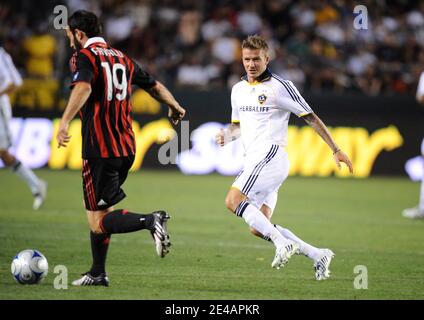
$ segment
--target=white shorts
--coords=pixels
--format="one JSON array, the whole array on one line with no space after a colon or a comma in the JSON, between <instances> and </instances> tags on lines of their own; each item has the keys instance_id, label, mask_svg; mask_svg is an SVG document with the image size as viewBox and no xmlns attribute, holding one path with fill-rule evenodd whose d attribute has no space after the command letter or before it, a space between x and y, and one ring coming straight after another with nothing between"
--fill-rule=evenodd
<instances>
[{"instance_id":1,"label":"white shorts","mask_svg":"<svg viewBox=\"0 0 424 320\"><path fill-rule=\"evenodd\" d=\"M232 186L233 187L238 189L249 198L249 203L260 209L264 203L266 205L273 211L275 208L277 202L278 190L287 177L289 170L289 163L288 156L284 148L273 144L269 151L261 158L255 161L247 161L245 164L243 169L236 178Z\"/></svg>"},{"instance_id":2,"label":"white shorts","mask_svg":"<svg viewBox=\"0 0 424 320\"><path fill-rule=\"evenodd\" d=\"M10 148L12 143L11 134L9 126L9 124L11 117L11 108L10 103L8 97L0 96L0 150L6 150Z\"/></svg>"}]
</instances>

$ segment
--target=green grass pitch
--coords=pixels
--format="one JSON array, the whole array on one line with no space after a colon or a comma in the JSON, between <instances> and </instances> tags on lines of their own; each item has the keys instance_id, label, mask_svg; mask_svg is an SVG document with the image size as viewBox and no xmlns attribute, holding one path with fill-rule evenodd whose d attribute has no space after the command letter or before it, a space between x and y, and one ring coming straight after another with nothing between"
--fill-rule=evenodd
<instances>
[{"instance_id":1,"label":"green grass pitch","mask_svg":"<svg viewBox=\"0 0 424 320\"><path fill-rule=\"evenodd\" d=\"M116 207L141 212L165 209L172 215L169 224L172 245L170 254L163 259L157 257L150 235L146 230L130 234L112 236L107 267L111 284L108 288L91 287L75 288L69 283L90 267L91 257L86 216L82 204L82 192L80 173L75 171L60 171L38 170L38 174L49 182L48 200L43 208L36 212L31 210L32 198L26 186L8 170L0 170L0 299L290 299L424 299L424 221L412 221L401 217L401 209L415 205L418 199L419 186L405 178L373 178L361 180L328 178L309 178L289 177L280 190L279 199L273 218L273 222L286 226L303 239L318 246L331 248L336 254L332 264L332 278L319 282L315 280L311 261L303 256L294 256L285 268L275 271L270 265L274 255L273 245L251 235L244 221L228 213L224 206L224 198L233 178L216 175L202 176L185 176L175 171L143 171L130 174L124 187L128 197ZM50 268L47 278L40 285L26 286L16 284L10 273L10 263L15 253L28 248L39 249L48 259ZM69 289L59 291L52 286L56 275L53 271L56 265L65 265L68 270ZM366 265L368 273L368 289L354 289L354 268L358 265Z\"/></svg>"}]
</instances>

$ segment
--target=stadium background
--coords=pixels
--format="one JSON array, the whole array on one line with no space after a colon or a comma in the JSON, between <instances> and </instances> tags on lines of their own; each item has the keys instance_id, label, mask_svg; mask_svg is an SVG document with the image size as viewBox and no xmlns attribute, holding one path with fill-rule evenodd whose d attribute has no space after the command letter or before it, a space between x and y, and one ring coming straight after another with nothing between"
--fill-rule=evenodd
<instances>
[{"instance_id":1,"label":"stadium background","mask_svg":"<svg viewBox=\"0 0 424 320\"><path fill-rule=\"evenodd\" d=\"M424 109L415 102L415 92L420 72L424 70L424 5L422 1L292 1L288 0L218 1L133 1L101 0L39 1L17 0L0 3L0 43L12 56L24 79L24 85L11 96L15 118L12 124L15 141L13 152L32 167L43 168L36 172L49 182L49 196L43 211L30 211L30 195L8 170L0 170L0 237L5 249L0 251L0 298L5 299L293 299L423 299L423 224L401 218L401 209L416 204L419 187L407 178L404 168L405 161L419 154L421 140L424 135ZM134 92L133 104L139 150L146 151L139 163L144 167L130 176L125 186L128 197L123 203L124 207L154 210L159 204L172 212L173 254L159 263L152 255L150 238L132 234L114 238L110 254L109 272L114 285L110 290L52 290L53 273L42 286L25 290L15 285L8 271L12 255L25 248L37 248L47 256L51 266L65 264L70 270L69 281L89 264L89 250L85 217L82 213L79 170L50 170L79 168L78 119L74 123L73 146L67 150L58 150L51 138L68 96L70 50L63 30L54 30L55 5L65 5L71 14L76 9L91 9L101 16L107 41L136 59L145 68L168 86L186 109L191 132L202 127L202 156L188 163L184 168L196 169L194 173L213 173L202 177L182 175L174 164L163 165L158 162L158 147L175 133L166 117L166 110L141 91ZM223 199L232 179L213 172L233 174L238 166L223 167L222 156L212 145L213 131L230 119L229 89L243 74L239 47L242 39L251 32L263 35L271 45L271 70L294 82L315 111L332 128L334 136L352 157L356 176L368 179L306 178L301 176L331 176L335 172L330 153L299 119L291 118L289 154L291 158L292 175L280 195L275 221L291 228L310 241L333 248L337 254L333 268L333 281L314 283L310 263L296 259L281 273L270 273L268 261L273 249L249 235L244 225L224 212ZM366 265L370 272L370 290L353 290L354 265ZM368 8L368 30L353 29L354 7L360 4ZM181 136L179 126L173 129ZM347 176L345 171L335 176Z\"/></svg>"},{"instance_id":2,"label":"stadium background","mask_svg":"<svg viewBox=\"0 0 424 320\"><path fill-rule=\"evenodd\" d=\"M169 87L187 110L191 131L208 122L228 123L230 116L229 94L231 87L243 73L240 57L240 42L247 34L261 33L270 43L271 70L285 78L293 81L313 108L330 127L366 128L366 140L362 141L353 133L340 133L340 145L348 151L357 167L367 163L360 177L376 174L405 175L404 167L405 161L418 154L421 138L424 134L422 123L424 112L414 98L420 72L424 69L424 21L422 1L387 1L383 2L365 1L369 17L367 30L356 30L353 26L355 1L196 1L95 1L71 0L67 2L47 1L35 4L31 1L17 1L0 4L0 15L3 25L0 36L7 51L11 53L25 80L23 86L11 96L16 118L38 117L53 119L59 117L69 95L69 74L68 62L71 52L63 31L53 29L55 5L65 4L70 12L80 8L92 10L101 16L105 37L111 45L123 50ZM14 126L16 153L25 159L33 159L32 167L77 168L78 148L58 159L43 137L53 135L54 127L49 130L18 121ZM166 117L166 110L139 89L133 96L133 110L140 127ZM154 137L139 139L143 153L142 165L146 167L164 167L157 159L159 145L165 141L170 124L162 121L156 124ZM302 169L318 159L322 160L323 144L316 150L311 150L312 158L300 160L292 158L293 174L308 175L328 175L334 172L320 173L316 164L314 170ZM206 151L203 159L219 157L219 150ZM390 127L398 132L386 131L379 138L372 135L378 130ZM309 142L298 137L292 148ZM293 126L303 126L303 121L292 118ZM212 168L202 172L193 171L189 173L208 173L216 171ZM29 139L38 149L27 144ZM234 175L239 168L227 172Z\"/></svg>"}]
</instances>

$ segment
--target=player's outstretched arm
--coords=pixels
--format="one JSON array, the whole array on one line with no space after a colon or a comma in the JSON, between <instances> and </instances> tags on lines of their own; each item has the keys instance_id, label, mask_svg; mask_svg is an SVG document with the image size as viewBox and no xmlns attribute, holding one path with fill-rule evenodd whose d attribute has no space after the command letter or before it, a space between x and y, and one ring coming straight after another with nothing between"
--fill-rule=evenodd
<instances>
[{"instance_id":1,"label":"player's outstretched arm","mask_svg":"<svg viewBox=\"0 0 424 320\"><path fill-rule=\"evenodd\" d=\"M169 112L168 116L175 125L184 117L186 111L180 105L176 100L172 94L163 84L156 80L156 84L152 87L146 90L151 96L160 102L166 104L169 108Z\"/></svg>"},{"instance_id":2,"label":"player's outstretched arm","mask_svg":"<svg viewBox=\"0 0 424 320\"><path fill-rule=\"evenodd\" d=\"M217 133L215 138L216 142L219 146L223 146L230 142L231 142L239 138L241 134L240 131L240 124L238 123L232 123L227 127L228 128L222 129Z\"/></svg>"},{"instance_id":3,"label":"player's outstretched arm","mask_svg":"<svg viewBox=\"0 0 424 320\"><path fill-rule=\"evenodd\" d=\"M71 136L69 136L68 131L69 123L75 116L83 106L89 97L91 93L91 84L87 82L77 82L71 92L69 100L60 122L58 132L56 137L58 144L58 148L62 147L66 147L68 142L70 141Z\"/></svg>"},{"instance_id":4,"label":"player's outstretched arm","mask_svg":"<svg viewBox=\"0 0 424 320\"><path fill-rule=\"evenodd\" d=\"M337 145L331 136L326 126L316 114L311 113L302 117L321 137L327 144L333 152L334 159L339 169L341 169L341 165L340 162L344 162L349 169L350 173L353 173L353 167L351 162L349 158Z\"/></svg>"}]
</instances>

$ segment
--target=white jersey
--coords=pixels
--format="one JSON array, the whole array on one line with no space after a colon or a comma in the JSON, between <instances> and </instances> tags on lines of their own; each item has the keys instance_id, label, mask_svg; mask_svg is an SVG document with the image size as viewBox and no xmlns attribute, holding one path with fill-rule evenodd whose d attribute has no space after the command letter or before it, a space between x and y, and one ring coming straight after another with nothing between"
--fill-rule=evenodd
<instances>
[{"instance_id":1,"label":"white jersey","mask_svg":"<svg viewBox=\"0 0 424 320\"><path fill-rule=\"evenodd\" d=\"M233 86L231 95L232 113L232 123L240 123L241 134L241 138L247 158L259 156L267 152L272 145L287 146L288 125L290 114L293 113L299 117L314 112L299 93L291 81L284 80L271 72L267 69L259 78L255 83L248 83L246 76L241 79L244 79Z\"/></svg>"},{"instance_id":2,"label":"white jersey","mask_svg":"<svg viewBox=\"0 0 424 320\"><path fill-rule=\"evenodd\" d=\"M7 88L12 84L18 87L22 85L22 79L13 62L9 54L0 46L0 92L4 91ZM0 101L8 100L7 94L0 95Z\"/></svg>"},{"instance_id":3,"label":"white jersey","mask_svg":"<svg viewBox=\"0 0 424 320\"><path fill-rule=\"evenodd\" d=\"M20 86L22 85L22 79L19 73L14 65L10 56L1 46L0 48L0 92L2 92L6 89L11 85ZM11 136L9 128L9 122L11 118L11 110L9 98L6 92L0 96L0 149L6 149L10 147L11 143Z\"/></svg>"}]
</instances>

